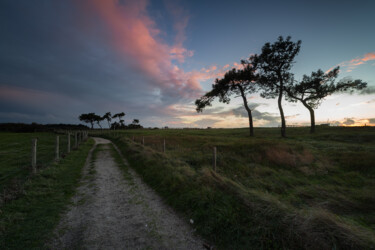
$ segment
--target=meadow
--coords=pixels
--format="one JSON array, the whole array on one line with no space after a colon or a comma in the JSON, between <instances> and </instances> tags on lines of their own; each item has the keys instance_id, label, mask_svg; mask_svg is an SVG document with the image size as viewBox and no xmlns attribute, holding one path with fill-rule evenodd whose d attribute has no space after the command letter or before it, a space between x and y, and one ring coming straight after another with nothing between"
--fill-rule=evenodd
<instances>
[{"instance_id":1,"label":"meadow","mask_svg":"<svg viewBox=\"0 0 375 250\"><path fill-rule=\"evenodd\" d=\"M77 188L82 175L82 170L88 154L95 142L91 139L85 141L76 149L67 154L67 135L60 135L60 160L55 162L55 146L56 134L52 133L1 133L0 155L0 165L2 200L0 207L0 249L49 249L44 245L52 235L53 230L59 221L61 215L65 210ZM35 174L31 172L31 138L38 138L37 163L38 170Z\"/></svg>"},{"instance_id":2,"label":"meadow","mask_svg":"<svg viewBox=\"0 0 375 250\"><path fill-rule=\"evenodd\" d=\"M152 187L172 206L188 218L192 218L198 232L220 248L278 248L347 249L351 248L366 249L375 246L375 127L317 127L317 133L309 134L309 128L287 128L287 138L280 138L278 128L256 128L254 138L248 137L248 129L207 129L203 130L175 129L149 129L108 132L95 132L112 140L121 150L130 163L148 184ZM217 167L216 172L212 170L213 147L217 147ZM166 142L166 153L162 153L164 138ZM143 137L145 146L141 145Z\"/></svg>"},{"instance_id":3,"label":"meadow","mask_svg":"<svg viewBox=\"0 0 375 250\"><path fill-rule=\"evenodd\" d=\"M10 199L13 199L22 188L23 184L31 175L31 141L33 138L37 138L37 168L40 169L44 168L52 164L55 159L55 154L56 134L51 132L27 133L20 133L0 132L0 179L1 203ZM60 157L65 157L67 150L67 136L60 134L59 137ZM71 135L71 149L74 145L74 137Z\"/></svg>"}]
</instances>

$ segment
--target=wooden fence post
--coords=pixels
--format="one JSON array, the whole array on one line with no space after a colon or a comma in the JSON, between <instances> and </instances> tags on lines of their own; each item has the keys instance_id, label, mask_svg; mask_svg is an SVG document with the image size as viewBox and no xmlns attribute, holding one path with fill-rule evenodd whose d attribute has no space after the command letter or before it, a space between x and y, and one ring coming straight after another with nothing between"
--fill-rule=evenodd
<instances>
[{"instance_id":1,"label":"wooden fence post","mask_svg":"<svg viewBox=\"0 0 375 250\"><path fill-rule=\"evenodd\" d=\"M215 146L213 149L213 168L216 173L216 160L217 150Z\"/></svg>"},{"instance_id":2,"label":"wooden fence post","mask_svg":"<svg viewBox=\"0 0 375 250\"><path fill-rule=\"evenodd\" d=\"M79 147L78 146L78 132L75 132L75 148Z\"/></svg>"},{"instance_id":3,"label":"wooden fence post","mask_svg":"<svg viewBox=\"0 0 375 250\"><path fill-rule=\"evenodd\" d=\"M163 153L167 152L166 151L166 142L164 137L163 146Z\"/></svg>"},{"instance_id":4,"label":"wooden fence post","mask_svg":"<svg viewBox=\"0 0 375 250\"><path fill-rule=\"evenodd\" d=\"M36 173L37 170L36 167L37 158L36 160L37 146L37 138L33 138L32 140L32 144L31 155L32 155L31 164L33 173Z\"/></svg>"},{"instance_id":5,"label":"wooden fence post","mask_svg":"<svg viewBox=\"0 0 375 250\"><path fill-rule=\"evenodd\" d=\"M55 160L58 161L59 159L59 136L56 136L56 140L55 153Z\"/></svg>"},{"instance_id":6,"label":"wooden fence post","mask_svg":"<svg viewBox=\"0 0 375 250\"><path fill-rule=\"evenodd\" d=\"M144 145L144 135L142 138L142 145Z\"/></svg>"},{"instance_id":7,"label":"wooden fence post","mask_svg":"<svg viewBox=\"0 0 375 250\"><path fill-rule=\"evenodd\" d=\"M70 132L68 132L67 135L67 153L70 153Z\"/></svg>"}]
</instances>

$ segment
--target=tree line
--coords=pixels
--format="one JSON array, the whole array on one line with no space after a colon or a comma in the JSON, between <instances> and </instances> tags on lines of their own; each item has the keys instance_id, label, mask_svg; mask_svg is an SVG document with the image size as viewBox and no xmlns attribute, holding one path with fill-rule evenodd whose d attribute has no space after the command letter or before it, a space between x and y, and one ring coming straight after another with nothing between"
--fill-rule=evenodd
<instances>
[{"instance_id":1,"label":"tree line","mask_svg":"<svg viewBox=\"0 0 375 250\"><path fill-rule=\"evenodd\" d=\"M272 44L267 42L262 48L261 53L250 56L249 59L241 61L243 68L238 70L234 68L225 73L223 79L216 79L210 91L195 101L197 112L201 112L208 106L210 106L215 98L219 98L219 102L230 103L230 97L234 94L242 97L244 106L248 114L249 122L249 130L250 136L254 136L252 111L249 107L247 99L248 94L260 93L260 96L264 98L277 98L277 102L280 114L281 122L281 136L286 137L286 125L282 101L284 96L287 101L294 102L301 102L308 110L310 114L310 133L315 133L315 117L314 110L321 104L325 97L337 92L347 92L366 88L367 84L361 80L343 80L336 82L339 72L339 66L325 73L320 69L314 71L309 75L303 75L302 81L296 81L293 73L289 72L295 62L294 59L299 52L301 45L301 41L293 42L289 35L285 40L281 35L277 41Z\"/></svg>"},{"instance_id":2,"label":"tree line","mask_svg":"<svg viewBox=\"0 0 375 250\"><path fill-rule=\"evenodd\" d=\"M139 119L134 119L132 123L128 125L125 125L125 119L121 119L127 115L123 112L117 113L113 115L112 116L111 112L107 112L102 116L98 115L94 113L84 113L79 116L79 120L82 121L91 125L91 129L93 129L95 122L102 130L101 122L105 120L106 120L108 124L108 128L115 130L116 129L132 129L143 128L140 124ZM115 119L118 118L118 122L116 121L112 122L112 119Z\"/></svg>"}]
</instances>

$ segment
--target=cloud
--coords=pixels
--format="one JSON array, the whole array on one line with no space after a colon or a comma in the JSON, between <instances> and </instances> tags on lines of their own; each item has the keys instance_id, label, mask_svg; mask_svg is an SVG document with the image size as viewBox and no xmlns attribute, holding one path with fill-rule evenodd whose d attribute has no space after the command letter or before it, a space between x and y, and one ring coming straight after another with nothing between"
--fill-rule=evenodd
<instances>
[{"instance_id":1,"label":"cloud","mask_svg":"<svg viewBox=\"0 0 375 250\"><path fill-rule=\"evenodd\" d=\"M350 118L345 118L344 122L341 122L342 125L354 125L356 123L355 120L354 120Z\"/></svg>"},{"instance_id":2,"label":"cloud","mask_svg":"<svg viewBox=\"0 0 375 250\"><path fill-rule=\"evenodd\" d=\"M223 111L224 113L224 107L218 106L216 107L214 107L208 108L203 111L205 115L206 114L222 114Z\"/></svg>"},{"instance_id":3,"label":"cloud","mask_svg":"<svg viewBox=\"0 0 375 250\"><path fill-rule=\"evenodd\" d=\"M156 23L148 16L147 9L147 1L143 0L137 1L125 1L107 0L108 1L95 0L85 2L85 8L89 5L92 9L95 15L101 19L109 30L109 38L114 47L138 70L147 76L160 90L162 95L173 96L178 96L184 98L188 98L197 97L201 91L201 87L198 80L194 79L194 75L185 72L176 65L172 60L176 60L181 63L184 62L185 58L193 55L193 52L183 47L183 42L185 39L184 30L187 25L188 18L184 17L175 23L174 27L177 33L174 45L170 45L163 41L159 38L160 30L156 27Z\"/></svg>"},{"instance_id":4,"label":"cloud","mask_svg":"<svg viewBox=\"0 0 375 250\"><path fill-rule=\"evenodd\" d=\"M267 112L262 112L255 109L255 108L260 106L262 104L254 103L251 108L252 110L252 116L254 121L263 126L276 126L279 124L280 120L280 116L277 114L275 114ZM242 106L240 106L230 111L235 117L248 118L248 115L246 109Z\"/></svg>"},{"instance_id":5,"label":"cloud","mask_svg":"<svg viewBox=\"0 0 375 250\"><path fill-rule=\"evenodd\" d=\"M215 123L219 122L221 120L219 119L214 119L208 118L206 119L202 119L194 122L194 124L198 126L199 127L211 127L215 125Z\"/></svg>"},{"instance_id":6,"label":"cloud","mask_svg":"<svg viewBox=\"0 0 375 250\"><path fill-rule=\"evenodd\" d=\"M368 120L370 124L375 124L375 118L369 118Z\"/></svg>"},{"instance_id":7,"label":"cloud","mask_svg":"<svg viewBox=\"0 0 375 250\"><path fill-rule=\"evenodd\" d=\"M285 116L286 119L293 119L298 117L299 115L300 117L300 114L297 114L293 115Z\"/></svg>"},{"instance_id":8,"label":"cloud","mask_svg":"<svg viewBox=\"0 0 375 250\"><path fill-rule=\"evenodd\" d=\"M335 66L327 70L326 73L330 71L334 68L338 66L339 66L346 69L347 72L350 72L356 68L360 65L364 64L369 61L375 60L375 52L369 52L371 53L367 53L361 57L358 57L351 60L342 62Z\"/></svg>"},{"instance_id":9,"label":"cloud","mask_svg":"<svg viewBox=\"0 0 375 250\"><path fill-rule=\"evenodd\" d=\"M364 95L375 94L375 87L373 86L369 86L365 88L360 91L359 94Z\"/></svg>"}]
</instances>

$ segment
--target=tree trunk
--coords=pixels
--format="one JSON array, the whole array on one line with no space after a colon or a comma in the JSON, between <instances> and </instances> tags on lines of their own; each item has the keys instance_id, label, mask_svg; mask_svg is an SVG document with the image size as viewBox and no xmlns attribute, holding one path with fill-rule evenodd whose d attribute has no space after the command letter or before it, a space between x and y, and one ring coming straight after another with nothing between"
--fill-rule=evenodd
<instances>
[{"instance_id":1,"label":"tree trunk","mask_svg":"<svg viewBox=\"0 0 375 250\"><path fill-rule=\"evenodd\" d=\"M310 129L310 133L315 133L315 118L314 109L309 106L306 102L302 102L305 107L309 110L310 114L310 118L311 124Z\"/></svg>"},{"instance_id":2,"label":"tree trunk","mask_svg":"<svg viewBox=\"0 0 375 250\"><path fill-rule=\"evenodd\" d=\"M282 137L286 137L286 124L283 110L282 105L283 89L283 79L282 81L281 75L279 75L280 81L280 85L278 101L278 107L280 112L281 120L281 135Z\"/></svg>"},{"instance_id":3,"label":"tree trunk","mask_svg":"<svg viewBox=\"0 0 375 250\"><path fill-rule=\"evenodd\" d=\"M248 106L248 105L245 93L244 92L243 87L240 85L238 85L239 89L241 93L241 97L242 96L245 108L248 114L249 122L249 128L250 136L254 136L253 126L253 122L251 110Z\"/></svg>"},{"instance_id":4,"label":"tree trunk","mask_svg":"<svg viewBox=\"0 0 375 250\"><path fill-rule=\"evenodd\" d=\"M92 121L91 123L90 121L91 125L91 129L93 129L93 125L94 126Z\"/></svg>"}]
</instances>

